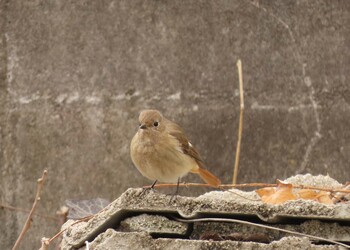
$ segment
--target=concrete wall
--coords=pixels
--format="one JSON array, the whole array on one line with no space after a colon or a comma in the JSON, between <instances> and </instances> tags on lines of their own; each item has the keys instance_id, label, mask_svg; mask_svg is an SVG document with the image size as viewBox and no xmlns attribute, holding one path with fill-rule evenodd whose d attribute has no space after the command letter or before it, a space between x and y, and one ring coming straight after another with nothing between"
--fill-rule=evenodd
<instances>
[{"instance_id":1,"label":"concrete wall","mask_svg":"<svg viewBox=\"0 0 350 250\"><path fill-rule=\"evenodd\" d=\"M239 182L273 182L298 173L327 174L342 182L349 181L350 145L350 90L349 75L350 51L349 46L350 0L296 1L223 1L156 1L105 0L101 1L44 1L0 0L0 202L23 208L30 208L35 192L35 181L46 167L49 177L37 212L53 215L66 199L87 199L97 197L116 199L127 187L137 187L151 182L141 176L132 165L129 155L129 143L137 128L137 117L140 110L147 108L157 108L184 127L208 164L208 168L226 183L231 181L237 135L239 100L236 60L241 57L243 64L246 107ZM26 218L26 214L0 209L0 249L6 249L12 246ZM56 224L46 219L36 217L22 246L27 249L38 248L41 237L53 235L58 229ZM201 181L195 175L185 181Z\"/></svg>"}]
</instances>

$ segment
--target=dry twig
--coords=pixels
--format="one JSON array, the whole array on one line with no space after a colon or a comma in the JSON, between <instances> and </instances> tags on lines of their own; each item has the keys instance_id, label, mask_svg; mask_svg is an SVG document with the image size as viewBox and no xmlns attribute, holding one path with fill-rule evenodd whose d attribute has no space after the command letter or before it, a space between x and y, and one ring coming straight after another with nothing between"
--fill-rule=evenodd
<instances>
[{"instance_id":1,"label":"dry twig","mask_svg":"<svg viewBox=\"0 0 350 250\"><path fill-rule=\"evenodd\" d=\"M242 135L243 125L243 120L244 104L243 85L243 81L242 64L240 58L237 62L237 65L239 77L240 97L240 113L239 122L238 137L236 151L235 163L234 167L233 180L233 184L236 184L237 182L237 177L238 173L239 165L240 152Z\"/></svg>"},{"instance_id":2,"label":"dry twig","mask_svg":"<svg viewBox=\"0 0 350 250\"><path fill-rule=\"evenodd\" d=\"M9 210L21 212L26 213L30 213L30 210L25 209L16 207L9 205L4 204L0 204L0 208L8 209ZM43 217L41 218L43 218L52 220L58 222L60 221L57 217L53 216L45 215L34 213L33 216Z\"/></svg>"},{"instance_id":3,"label":"dry twig","mask_svg":"<svg viewBox=\"0 0 350 250\"><path fill-rule=\"evenodd\" d=\"M41 242L42 244L40 249L38 250L48 250L49 244L48 240L50 239L43 237L41 240Z\"/></svg>"},{"instance_id":4,"label":"dry twig","mask_svg":"<svg viewBox=\"0 0 350 250\"><path fill-rule=\"evenodd\" d=\"M102 209L97 213L93 215L87 216L78 220L77 220L70 225L66 228L62 230L52 237L48 239L49 238L43 238L42 241L42 248L38 250L44 250L48 249L44 247L48 247L51 243L53 241L59 237L70 227L76 224L83 222L88 221L97 215L104 211L108 208L110 204L108 205Z\"/></svg>"},{"instance_id":5,"label":"dry twig","mask_svg":"<svg viewBox=\"0 0 350 250\"><path fill-rule=\"evenodd\" d=\"M59 237L70 227L81 222L84 222L89 220L98 214L94 214L96 215L91 215L78 220L73 223L68 227L62 230L52 237L48 239L46 238L45 243L48 247L52 241Z\"/></svg>"},{"instance_id":6,"label":"dry twig","mask_svg":"<svg viewBox=\"0 0 350 250\"><path fill-rule=\"evenodd\" d=\"M47 176L47 170L44 170L42 176L42 177L37 180L37 188L34 202L33 203L32 207L25 223L20 234L13 247L12 250L14 250L18 249L18 247L25 234L28 230L30 227L33 215L39 200L40 200L40 194Z\"/></svg>"},{"instance_id":7,"label":"dry twig","mask_svg":"<svg viewBox=\"0 0 350 250\"><path fill-rule=\"evenodd\" d=\"M247 183L243 184L223 184L218 187L220 189L238 188L255 187L277 187L278 185L279 184L259 183ZM173 187L179 186L184 187L214 187L210 185L203 183L179 183L181 184L173 183L168 183L166 184L158 184L154 185L154 188ZM327 188L310 186L302 185L293 185L293 188L300 189L307 189L323 191L329 192L350 193L350 189L341 189ZM152 186L144 186L144 188L149 188Z\"/></svg>"},{"instance_id":8,"label":"dry twig","mask_svg":"<svg viewBox=\"0 0 350 250\"><path fill-rule=\"evenodd\" d=\"M296 235L310 238L315 240L327 242L348 248L350 246L337 241L331 240L325 238L307 234L302 233L285 229L270 226L251 222L236 219L228 218L210 218L190 219L186 219L174 218L175 220L186 223L201 222L220 222L233 223L237 223L252 226L273 230Z\"/></svg>"}]
</instances>

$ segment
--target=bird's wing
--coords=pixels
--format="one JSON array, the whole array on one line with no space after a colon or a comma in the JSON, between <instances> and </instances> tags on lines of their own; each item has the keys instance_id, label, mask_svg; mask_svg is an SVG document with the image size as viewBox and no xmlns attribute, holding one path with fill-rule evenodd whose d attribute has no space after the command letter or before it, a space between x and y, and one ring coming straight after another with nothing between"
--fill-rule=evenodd
<instances>
[{"instance_id":1,"label":"bird's wing","mask_svg":"<svg viewBox=\"0 0 350 250\"><path fill-rule=\"evenodd\" d=\"M179 142L181 146L183 153L195 159L199 166L199 167L203 167L204 164L202 159L198 152L191 143L188 139L181 127L175 123L168 121L169 123L167 127L169 129L168 133L172 136L176 138Z\"/></svg>"}]
</instances>

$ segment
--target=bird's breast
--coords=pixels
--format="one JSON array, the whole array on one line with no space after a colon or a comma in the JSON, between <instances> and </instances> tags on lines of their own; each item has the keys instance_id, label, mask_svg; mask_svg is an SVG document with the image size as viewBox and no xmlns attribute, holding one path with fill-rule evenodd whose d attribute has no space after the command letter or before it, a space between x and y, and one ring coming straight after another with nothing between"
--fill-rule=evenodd
<instances>
[{"instance_id":1,"label":"bird's breast","mask_svg":"<svg viewBox=\"0 0 350 250\"><path fill-rule=\"evenodd\" d=\"M142 138L136 134L131 144L131 156L134 163L140 172L149 179L157 179L166 182L176 182L177 178L182 176L189 172L197 163L190 157L182 152L181 146L177 139L169 135L162 136L161 139L156 140L151 140L144 136Z\"/></svg>"}]
</instances>

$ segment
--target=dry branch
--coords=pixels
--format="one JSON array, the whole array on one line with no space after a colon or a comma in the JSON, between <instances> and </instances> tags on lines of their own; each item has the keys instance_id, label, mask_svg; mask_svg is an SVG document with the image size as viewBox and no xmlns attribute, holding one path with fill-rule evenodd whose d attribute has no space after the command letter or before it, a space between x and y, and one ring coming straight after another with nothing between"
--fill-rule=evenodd
<instances>
[{"instance_id":1,"label":"dry branch","mask_svg":"<svg viewBox=\"0 0 350 250\"><path fill-rule=\"evenodd\" d=\"M104 211L108 208L110 204L108 205L102 209L97 213L96 214L87 216L75 221L76 222L74 222L66 228L62 230L56 234L52 237L48 239L46 238L42 238L46 240L44 242L42 239L42 245L49 246L51 243L53 241L59 237L70 227L81 222L85 222L88 221L97 215ZM41 249L40 249L38 250L43 250ZM45 249L44 247L43 249Z\"/></svg>"},{"instance_id":2,"label":"dry branch","mask_svg":"<svg viewBox=\"0 0 350 250\"><path fill-rule=\"evenodd\" d=\"M38 250L48 250L49 244L48 240L50 239L43 237L41 240L41 242L42 244L40 249Z\"/></svg>"},{"instance_id":3,"label":"dry branch","mask_svg":"<svg viewBox=\"0 0 350 250\"><path fill-rule=\"evenodd\" d=\"M89 220L98 214L94 214L96 215L91 215L78 220L73 223L68 227L62 230L56 234L52 237L48 239L45 238L45 243L47 246L50 245L51 242L62 235L68 228L72 226L81 222L84 222ZM99 213L103 211L102 209Z\"/></svg>"},{"instance_id":4,"label":"dry branch","mask_svg":"<svg viewBox=\"0 0 350 250\"><path fill-rule=\"evenodd\" d=\"M239 77L240 99L240 115L239 120L238 137L236 151L235 163L234 167L233 178L233 182L231 183L236 184L237 182L237 180L239 165L240 152L242 135L243 125L243 120L244 104L243 85L243 81L242 64L240 58L237 62L237 65Z\"/></svg>"},{"instance_id":5,"label":"dry branch","mask_svg":"<svg viewBox=\"0 0 350 250\"><path fill-rule=\"evenodd\" d=\"M47 176L47 170L44 170L42 176L42 177L37 180L37 188L34 202L33 203L32 207L25 223L20 234L13 247L12 250L14 250L18 249L18 247L25 234L28 230L30 227L33 215L39 200L40 200L40 194Z\"/></svg>"},{"instance_id":6,"label":"dry branch","mask_svg":"<svg viewBox=\"0 0 350 250\"><path fill-rule=\"evenodd\" d=\"M96 214L87 216L78 220L77 220L70 225L66 228L62 230L56 234L52 237L48 239L49 238L43 238L42 241L42 246L40 250L46 250L47 248L51 243L53 241L59 237L70 227L81 222L89 221L91 219L97 215L104 211L108 208L110 204L108 205L102 209L97 213Z\"/></svg>"},{"instance_id":7,"label":"dry branch","mask_svg":"<svg viewBox=\"0 0 350 250\"><path fill-rule=\"evenodd\" d=\"M2 208L14 211L26 213L30 214L30 210L25 209L16 207L9 205L4 204L0 204L0 208ZM57 217L53 216L45 215L34 213L33 216L36 216L41 217L47 219L53 220L54 221L59 222L59 219Z\"/></svg>"},{"instance_id":8,"label":"dry branch","mask_svg":"<svg viewBox=\"0 0 350 250\"><path fill-rule=\"evenodd\" d=\"M215 222L236 223L241 224L258 227L266 229L278 231L290 234L298 235L299 236L306 237L320 241L328 242L334 244L347 248L349 248L349 246L343 243L337 241L331 240L325 238L307 234L302 233L285 229L275 227L256 223L241 220L237 219L227 218L209 218L189 219L182 219L174 217L175 220L181 222L187 223L200 222Z\"/></svg>"},{"instance_id":9,"label":"dry branch","mask_svg":"<svg viewBox=\"0 0 350 250\"><path fill-rule=\"evenodd\" d=\"M278 185L279 184L259 183L247 183L243 184L223 184L218 187L220 189L238 188L255 187L277 187ZM179 186L182 187L214 187L210 185L203 183L180 183L178 184L174 183L170 183L168 184L158 184L154 185L154 188L173 187ZM330 188L318 187L302 185L293 185L293 188L300 189L308 189L322 191L331 192L350 193L350 189L338 189ZM144 188L149 188L152 186L144 186Z\"/></svg>"}]
</instances>

